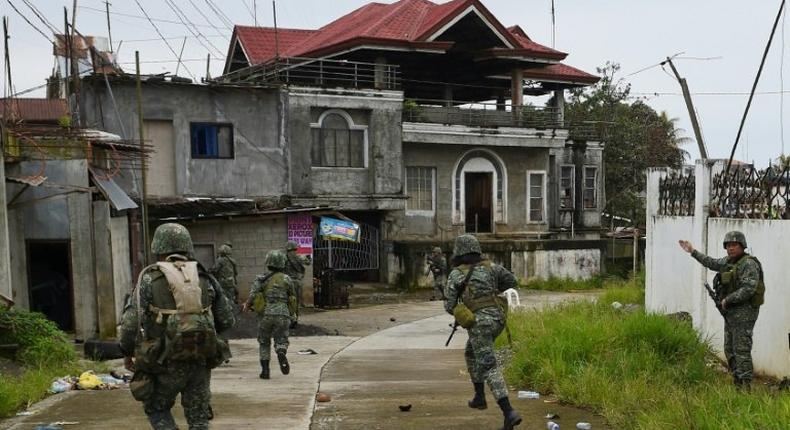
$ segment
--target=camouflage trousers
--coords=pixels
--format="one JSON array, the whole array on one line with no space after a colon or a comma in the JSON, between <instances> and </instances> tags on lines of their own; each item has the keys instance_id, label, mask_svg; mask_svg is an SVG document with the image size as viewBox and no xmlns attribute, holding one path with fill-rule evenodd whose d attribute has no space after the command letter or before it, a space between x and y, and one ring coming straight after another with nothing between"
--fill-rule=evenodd
<instances>
[{"instance_id":1,"label":"camouflage trousers","mask_svg":"<svg viewBox=\"0 0 790 430\"><path fill-rule=\"evenodd\" d=\"M259 322L259 329L258 336L260 360L269 361L271 354L271 341L274 340L274 346L275 352L287 352L289 344L288 338L289 332L289 328L291 321L290 317L279 315L267 315L262 317Z\"/></svg>"},{"instance_id":2,"label":"camouflage trousers","mask_svg":"<svg viewBox=\"0 0 790 430\"><path fill-rule=\"evenodd\" d=\"M445 299L446 277L442 276L434 276L433 286L436 294L443 300Z\"/></svg>"},{"instance_id":3,"label":"camouflage trousers","mask_svg":"<svg viewBox=\"0 0 790 430\"><path fill-rule=\"evenodd\" d=\"M220 283L223 289L223 293L227 298L233 305L237 304L238 294L238 290L237 290L235 282L231 281L221 280Z\"/></svg>"},{"instance_id":4,"label":"camouflage trousers","mask_svg":"<svg viewBox=\"0 0 790 430\"><path fill-rule=\"evenodd\" d=\"M753 342L753 330L756 320L757 315L744 315L744 318L737 318L742 315L736 315L725 317L724 340L724 351L728 364L729 369L733 376L735 382L739 383L743 382L748 383L753 379L753 365L751 353ZM746 312L741 312L738 314L746 314Z\"/></svg>"},{"instance_id":5,"label":"camouflage trousers","mask_svg":"<svg viewBox=\"0 0 790 430\"><path fill-rule=\"evenodd\" d=\"M465 350L465 360L472 383L487 383L494 396L498 400L508 396L507 387L505 383L501 369L498 364L494 351L494 342L504 328L504 319L477 312L476 316L477 322L472 328L468 329L468 339Z\"/></svg>"},{"instance_id":6,"label":"camouflage trousers","mask_svg":"<svg viewBox=\"0 0 790 430\"><path fill-rule=\"evenodd\" d=\"M201 430L208 429L208 422L210 418L210 383L211 371L204 365L196 363L180 363L168 363L167 372L153 375L155 380L154 391L150 398L143 402L145 412L153 429L158 430L173 430L178 428L171 413L177 395L181 393L181 402L190 430Z\"/></svg>"}]
</instances>

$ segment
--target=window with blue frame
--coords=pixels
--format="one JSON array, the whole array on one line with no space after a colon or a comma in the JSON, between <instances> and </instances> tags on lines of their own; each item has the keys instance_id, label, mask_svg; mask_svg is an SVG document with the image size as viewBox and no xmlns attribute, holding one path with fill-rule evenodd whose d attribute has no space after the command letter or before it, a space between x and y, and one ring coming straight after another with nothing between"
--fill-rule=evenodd
<instances>
[{"instance_id":1,"label":"window with blue frame","mask_svg":"<svg viewBox=\"0 0 790 430\"><path fill-rule=\"evenodd\" d=\"M191 150L192 158L201 158L230 159L234 158L233 137L233 129L231 124L211 123L190 123L191 143Z\"/></svg>"}]
</instances>

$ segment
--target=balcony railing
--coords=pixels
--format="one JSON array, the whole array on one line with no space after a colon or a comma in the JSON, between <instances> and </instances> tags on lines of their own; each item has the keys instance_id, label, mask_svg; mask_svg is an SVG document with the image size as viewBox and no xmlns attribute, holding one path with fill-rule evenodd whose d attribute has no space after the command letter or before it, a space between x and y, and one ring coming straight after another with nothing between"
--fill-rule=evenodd
<instances>
[{"instance_id":1,"label":"balcony railing","mask_svg":"<svg viewBox=\"0 0 790 430\"><path fill-rule=\"evenodd\" d=\"M507 127L547 129L563 128L562 110L554 107L543 107L525 106L515 109L508 105L498 105L494 103L472 103L461 106L442 106L449 101L417 99L419 100L407 100L403 109L403 122L436 123L454 125L462 125L476 127Z\"/></svg>"},{"instance_id":2,"label":"balcony railing","mask_svg":"<svg viewBox=\"0 0 790 430\"><path fill-rule=\"evenodd\" d=\"M214 82L221 83L248 84L277 84L331 87L396 90L400 88L400 73L398 65L369 63L341 60L333 60L295 57L287 57L269 63L248 67L218 77Z\"/></svg>"}]
</instances>

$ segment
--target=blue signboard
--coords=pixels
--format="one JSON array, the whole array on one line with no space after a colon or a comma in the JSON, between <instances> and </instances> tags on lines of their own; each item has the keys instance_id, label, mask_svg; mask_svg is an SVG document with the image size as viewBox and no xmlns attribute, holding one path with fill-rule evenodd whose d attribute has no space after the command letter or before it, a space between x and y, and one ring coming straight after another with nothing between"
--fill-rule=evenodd
<instances>
[{"instance_id":1,"label":"blue signboard","mask_svg":"<svg viewBox=\"0 0 790 430\"><path fill-rule=\"evenodd\" d=\"M325 217L321 217L320 226L320 234L327 239L344 240L358 242L360 234L360 228L359 224L353 222L337 219Z\"/></svg>"}]
</instances>

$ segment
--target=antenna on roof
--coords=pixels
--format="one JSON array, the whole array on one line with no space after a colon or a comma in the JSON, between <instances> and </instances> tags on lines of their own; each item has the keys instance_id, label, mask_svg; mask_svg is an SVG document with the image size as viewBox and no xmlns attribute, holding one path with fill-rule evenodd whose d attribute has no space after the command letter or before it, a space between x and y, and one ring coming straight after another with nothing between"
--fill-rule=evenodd
<instances>
[{"instance_id":1,"label":"antenna on roof","mask_svg":"<svg viewBox=\"0 0 790 430\"><path fill-rule=\"evenodd\" d=\"M552 48L555 48L555 0L551 0L551 6L552 26Z\"/></svg>"},{"instance_id":2,"label":"antenna on roof","mask_svg":"<svg viewBox=\"0 0 790 430\"><path fill-rule=\"evenodd\" d=\"M276 1L272 0L273 12L274 27L275 43L275 59L279 61L279 46L278 33L276 15Z\"/></svg>"}]
</instances>

